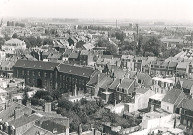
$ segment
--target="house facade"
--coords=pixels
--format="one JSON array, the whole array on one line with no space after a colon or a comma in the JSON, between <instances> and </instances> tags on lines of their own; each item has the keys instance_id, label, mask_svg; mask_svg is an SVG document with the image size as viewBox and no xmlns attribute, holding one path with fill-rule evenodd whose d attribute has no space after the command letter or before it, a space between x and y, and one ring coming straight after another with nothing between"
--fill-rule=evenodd
<instances>
[{"instance_id":1,"label":"house facade","mask_svg":"<svg viewBox=\"0 0 193 135\"><path fill-rule=\"evenodd\" d=\"M92 76L94 72L94 70L90 68L84 67L79 67L66 64L62 64L49 62L36 61L18 60L15 65L13 69L13 76L17 78L21 78L25 79L26 85L44 88L47 90L50 90L55 89L59 90L63 93L69 92L73 94L78 93L80 93L79 89L82 92L86 92L86 85ZM73 91L77 86L77 92Z\"/></svg>"}]
</instances>

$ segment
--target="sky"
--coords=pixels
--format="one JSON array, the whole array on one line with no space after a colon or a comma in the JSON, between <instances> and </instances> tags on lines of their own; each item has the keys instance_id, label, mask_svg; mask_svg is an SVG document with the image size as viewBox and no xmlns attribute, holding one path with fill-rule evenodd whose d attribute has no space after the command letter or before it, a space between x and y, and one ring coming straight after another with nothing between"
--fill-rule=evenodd
<instances>
[{"instance_id":1,"label":"sky","mask_svg":"<svg viewBox=\"0 0 193 135\"><path fill-rule=\"evenodd\" d=\"M0 16L19 17L46 17L65 18L88 18L95 19L93 18L100 19L98 18L107 19L115 19L113 18L121 19L125 18L130 19L161 20L184 21L188 21L193 22L193 0L0 0Z\"/></svg>"}]
</instances>

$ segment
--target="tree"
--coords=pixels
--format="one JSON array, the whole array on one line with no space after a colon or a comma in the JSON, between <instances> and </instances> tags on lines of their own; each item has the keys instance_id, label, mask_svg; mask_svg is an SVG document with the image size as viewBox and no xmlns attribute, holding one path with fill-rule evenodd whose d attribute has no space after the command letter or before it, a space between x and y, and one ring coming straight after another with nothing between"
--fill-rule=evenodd
<instances>
[{"instance_id":1,"label":"tree","mask_svg":"<svg viewBox=\"0 0 193 135\"><path fill-rule=\"evenodd\" d=\"M5 39L0 37L0 49L2 45L4 45L6 40Z\"/></svg>"},{"instance_id":2,"label":"tree","mask_svg":"<svg viewBox=\"0 0 193 135\"><path fill-rule=\"evenodd\" d=\"M61 99L63 100L59 100L58 105L58 107L65 108L67 110L71 110L72 109L74 105L73 102L70 101L66 99Z\"/></svg>"},{"instance_id":3,"label":"tree","mask_svg":"<svg viewBox=\"0 0 193 135\"><path fill-rule=\"evenodd\" d=\"M110 43L107 39L103 38L99 38L99 39L96 44L98 47L107 47L107 48L110 52L112 55L117 55L118 49L116 45Z\"/></svg>"},{"instance_id":4,"label":"tree","mask_svg":"<svg viewBox=\"0 0 193 135\"><path fill-rule=\"evenodd\" d=\"M18 36L15 32L12 37L13 38L18 38Z\"/></svg>"},{"instance_id":5,"label":"tree","mask_svg":"<svg viewBox=\"0 0 193 135\"><path fill-rule=\"evenodd\" d=\"M149 56L145 54L147 53L151 53L150 52L154 54L155 56L159 56L159 55L161 51L161 41L159 40L155 37L152 37L144 44L143 49L143 55L145 56Z\"/></svg>"},{"instance_id":6,"label":"tree","mask_svg":"<svg viewBox=\"0 0 193 135\"><path fill-rule=\"evenodd\" d=\"M43 45L53 45L53 40L49 38L45 38L44 40L43 38Z\"/></svg>"}]
</instances>

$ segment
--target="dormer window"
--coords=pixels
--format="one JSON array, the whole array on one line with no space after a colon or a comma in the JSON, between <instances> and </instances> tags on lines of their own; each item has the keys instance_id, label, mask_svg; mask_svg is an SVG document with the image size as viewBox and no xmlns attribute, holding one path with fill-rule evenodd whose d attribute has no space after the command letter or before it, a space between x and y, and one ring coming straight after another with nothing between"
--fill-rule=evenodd
<instances>
[{"instance_id":1,"label":"dormer window","mask_svg":"<svg viewBox=\"0 0 193 135\"><path fill-rule=\"evenodd\" d=\"M141 80L139 79L138 78L138 83L141 84Z\"/></svg>"},{"instance_id":2,"label":"dormer window","mask_svg":"<svg viewBox=\"0 0 193 135\"><path fill-rule=\"evenodd\" d=\"M122 87L122 91L124 94L124 89Z\"/></svg>"}]
</instances>

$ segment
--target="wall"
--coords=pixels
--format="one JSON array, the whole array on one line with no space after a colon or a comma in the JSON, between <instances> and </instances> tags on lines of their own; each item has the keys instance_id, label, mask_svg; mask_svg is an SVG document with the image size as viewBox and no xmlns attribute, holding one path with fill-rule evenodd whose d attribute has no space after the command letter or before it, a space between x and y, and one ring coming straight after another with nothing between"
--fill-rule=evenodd
<instances>
[{"instance_id":1,"label":"wall","mask_svg":"<svg viewBox=\"0 0 193 135\"><path fill-rule=\"evenodd\" d=\"M148 107L149 97L150 97L155 94L154 91L150 90L149 89L146 93L142 94L137 98L136 99L135 103L136 101L136 110L141 109L149 108Z\"/></svg>"},{"instance_id":2,"label":"wall","mask_svg":"<svg viewBox=\"0 0 193 135\"><path fill-rule=\"evenodd\" d=\"M145 129L151 129L159 127L166 127L167 124L165 123L169 123L168 122L172 120L170 119L174 118L174 115L172 114L168 114L170 115L163 116L159 118L145 119L142 120L142 128Z\"/></svg>"},{"instance_id":3,"label":"wall","mask_svg":"<svg viewBox=\"0 0 193 135\"><path fill-rule=\"evenodd\" d=\"M24 125L20 127L16 128L16 134L14 135L21 135L27 131L29 129L35 124L35 122L31 122L29 123Z\"/></svg>"},{"instance_id":4,"label":"wall","mask_svg":"<svg viewBox=\"0 0 193 135\"><path fill-rule=\"evenodd\" d=\"M170 103L164 102L162 100L161 104L161 108L166 111L170 113L174 113L174 105Z\"/></svg>"}]
</instances>

